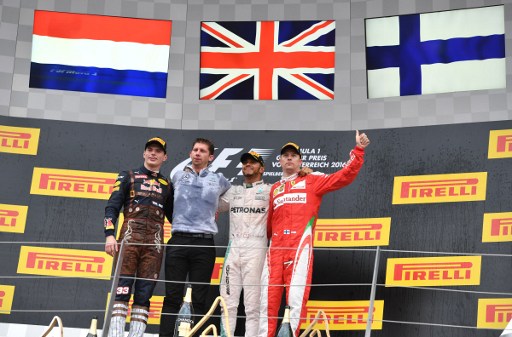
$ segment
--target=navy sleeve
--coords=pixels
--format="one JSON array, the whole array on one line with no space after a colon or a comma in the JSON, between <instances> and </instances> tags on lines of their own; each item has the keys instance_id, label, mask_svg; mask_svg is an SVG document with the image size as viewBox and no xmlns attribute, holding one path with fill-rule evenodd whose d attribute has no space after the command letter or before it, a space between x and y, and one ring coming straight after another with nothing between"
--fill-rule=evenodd
<instances>
[{"instance_id":1,"label":"navy sleeve","mask_svg":"<svg viewBox=\"0 0 512 337\"><path fill-rule=\"evenodd\" d=\"M173 207L174 197L174 191L173 184L171 183L169 183L169 193L165 202L164 206L164 210L166 217L171 224L172 222Z\"/></svg>"},{"instance_id":2,"label":"navy sleeve","mask_svg":"<svg viewBox=\"0 0 512 337\"><path fill-rule=\"evenodd\" d=\"M118 176L114 185L112 193L109 199L105 208L104 227L105 237L112 235L115 236L115 225L118 218L121 210L123 206L128 195L128 191L130 190L130 176L128 171L122 171Z\"/></svg>"}]
</instances>

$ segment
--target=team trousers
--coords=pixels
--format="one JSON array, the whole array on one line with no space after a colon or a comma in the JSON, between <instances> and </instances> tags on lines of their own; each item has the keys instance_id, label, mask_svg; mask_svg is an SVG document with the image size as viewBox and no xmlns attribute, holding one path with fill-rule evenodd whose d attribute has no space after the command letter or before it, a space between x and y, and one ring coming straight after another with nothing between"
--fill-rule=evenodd
<instances>
[{"instance_id":1,"label":"team trousers","mask_svg":"<svg viewBox=\"0 0 512 337\"><path fill-rule=\"evenodd\" d=\"M173 233L166 248L165 261L165 292L160 323L160 337L172 337L174 331L175 321L183 300L185 284L188 275L188 281L192 286L192 304L194 308L195 315L194 320L197 323L209 308L206 308L212 273L215 264L216 252L214 245L213 235L209 234L202 235L198 234Z\"/></svg>"}]
</instances>

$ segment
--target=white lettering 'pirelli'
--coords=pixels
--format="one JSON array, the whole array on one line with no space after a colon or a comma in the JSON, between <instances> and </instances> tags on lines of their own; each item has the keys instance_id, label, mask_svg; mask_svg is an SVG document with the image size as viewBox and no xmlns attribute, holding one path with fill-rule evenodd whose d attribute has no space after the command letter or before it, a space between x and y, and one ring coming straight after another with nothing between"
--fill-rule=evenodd
<instances>
[{"instance_id":1,"label":"white lettering 'pirelli'","mask_svg":"<svg viewBox=\"0 0 512 337\"><path fill-rule=\"evenodd\" d=\"M274 209L276 209L285 204L306 204L307 202L307 194L305 193L291 193L275 198L274 201Z\"/></svg>"}]
</instances>

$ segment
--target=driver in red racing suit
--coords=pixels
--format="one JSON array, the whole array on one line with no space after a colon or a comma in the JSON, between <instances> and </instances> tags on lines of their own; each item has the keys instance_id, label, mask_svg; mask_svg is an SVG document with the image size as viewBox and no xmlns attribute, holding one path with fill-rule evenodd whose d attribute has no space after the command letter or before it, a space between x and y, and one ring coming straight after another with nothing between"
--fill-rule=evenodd
<instances>
[{"instance_id":1,"label":"driver in red racing suit","mask_svg":"<svg viewBox=\"0 0 512 337\"><path fill-rule=\"evenodd\" d=\"M283 172L283 178L272 186L270 196L269 210L267 226L267 234L271 240L266 259L261 279L262 288L260 312L259 337L274 337L276 332L278 311L280 307L283 289L283 283L286 287L286 300L290 308L290 324L295 336L299 335L301 323L305 321L306 305L309 295L312 276L313 246L314 229L323 195L348 185L354 180L363 164L364 150L369 143L369 139L364 133L360 135L357 130L356 135L356 147L351 151L350 159L342 169L330 175L315 172L303 177L297 176L302 163L299 145L292 143L287 143L282 147L280 161Z\"/></svg>"}]
</instances>

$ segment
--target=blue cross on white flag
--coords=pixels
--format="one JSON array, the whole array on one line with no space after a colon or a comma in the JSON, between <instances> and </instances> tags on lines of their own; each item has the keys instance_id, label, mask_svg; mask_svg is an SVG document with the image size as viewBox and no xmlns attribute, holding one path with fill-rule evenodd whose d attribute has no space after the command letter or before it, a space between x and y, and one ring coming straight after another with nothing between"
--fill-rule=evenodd
<instances>
[{"instance_id":1,"label":"blue cross on white flag","mask_svg":"<svg viewBox=\"0 0 512 337\"><path fill-rule=\"evenodd\" d=\"M365 23L366 29L366 55L368 86L368 98L374 98L491 89L506 88L506 77L504 5L489 7L397 16L383 18L367 19Z\"/></svg>"}]
</instances>

